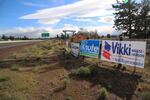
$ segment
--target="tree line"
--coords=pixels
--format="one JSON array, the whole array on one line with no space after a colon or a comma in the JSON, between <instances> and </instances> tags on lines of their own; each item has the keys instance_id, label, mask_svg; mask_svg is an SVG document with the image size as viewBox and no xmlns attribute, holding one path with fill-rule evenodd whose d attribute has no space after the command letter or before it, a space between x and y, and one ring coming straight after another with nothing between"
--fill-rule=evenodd
<instances>
[{"instance_id":1,"label":"tree line","mask_svg":"<svg viewBox=\"0 0 150 100\"><path fill-rule=\"evenodd\" d=\"M72 35L76 35L81 34L86 36L90 39L95 39L106 38L110 38L114 36L117 37L114 35L110 35L109 33L107 34L105 35L107 36L101 35L102 36L98 35L98 31L97 30L91 31L89 31L83 28L80 28L78 32L77 32ZM56 38L59 39L69 39L71 35L67 34L65 36L65 33L61 33L60 35L57 34Z\"/></svg>"},{"instance_id":2,"label":"tree line","mask_svg":"<svg viewBox=\"0 0 150 100\"><path fill-rule=\"evenodd\" d=\"M21 37L10 36L2 35L1 38L3 40L31 40L29 38L25 36Z\"/></svg>"}]
</instances>

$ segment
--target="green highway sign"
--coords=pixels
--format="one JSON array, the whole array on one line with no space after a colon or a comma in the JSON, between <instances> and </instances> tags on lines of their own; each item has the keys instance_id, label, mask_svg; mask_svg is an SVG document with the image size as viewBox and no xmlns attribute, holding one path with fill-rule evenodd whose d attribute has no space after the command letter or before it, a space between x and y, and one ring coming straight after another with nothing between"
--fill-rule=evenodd
<instances>
[{"instance_id":1,"label":"green highway sign","mask_svg":"<svg viewBox=\"0 0 150 100\"><path fill-rule=\"evenodd\" d=\"M49 33L41 33L41 36L44 38L48 38L50 36Z\"/></svg>"},{"instance_id":2,"label":"green highway sign","mask_svg":"<svg viewBox=\"0 0 150 100\"><path fill-rule=\"evenodd\" d=\"M128 3L129 0L123 0L124 3Z\"/></svg>"}]
</instances>

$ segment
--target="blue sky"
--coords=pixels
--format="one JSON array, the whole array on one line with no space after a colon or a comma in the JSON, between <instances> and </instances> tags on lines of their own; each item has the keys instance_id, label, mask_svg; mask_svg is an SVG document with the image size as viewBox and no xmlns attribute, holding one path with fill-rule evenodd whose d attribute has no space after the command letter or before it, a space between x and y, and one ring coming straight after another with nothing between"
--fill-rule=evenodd
<instances>
[{"instance_id":1,"label":"blue sky","mask_svg":"<svg viewBox=\"0 0 150 100\"><path fill-rule=\"evenodd\" d=\"M21 36L25 35L29 37L40 37L41 32L50 32L52 37L57 35L55 34L60 34L63 29L70 29L79 30L79 28L84 28L88 30L98 30L99 34L114 34L119 32L116 31L112 28L113 24L113 14L112 14L114 11L111 6L114 3L116 3L116 0L0 0L0 23L1 21L0 28L0 35L4 34L9 35L14 35Z\"/></svg>"},{"instance_id":2,"label":"blue sky","mask_svg":"<svg viewBox=\"0 0 150 100\"><path fill-rule=\"evenodd\" d=\"M0 29L4 29L16 27L28 27L32 26L33 27L42 26L38 23L36 23L36 20L25 20L18 18L24 15L26 15L30 13L32 13L38 10L46 8L60 6L60 5L64 5L66 4L75 2L75 0L59 0L59 2L56 2L56 0L0 0L0 22L4 24L0 24Z\"/></svg>"}]
</instances>

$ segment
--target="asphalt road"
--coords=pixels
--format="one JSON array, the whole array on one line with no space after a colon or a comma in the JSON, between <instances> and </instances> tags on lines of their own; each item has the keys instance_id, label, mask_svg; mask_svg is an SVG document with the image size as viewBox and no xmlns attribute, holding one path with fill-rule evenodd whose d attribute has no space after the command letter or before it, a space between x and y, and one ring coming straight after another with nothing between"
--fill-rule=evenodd
<instances>
[{"instance_id":1,"label":"asphalt road","mask_svg":"<svg viewBox=\"0 0 150 100\"><path fill-rule=\"evenodd\" d=\"M41 41L19 41L21 42L17 41L19 42L12 42L6 43L8 42L4 43L0 43L0 50L5 49L16 47L20 46L29 45L39 42Z\"/></svg>"}]
</instances>

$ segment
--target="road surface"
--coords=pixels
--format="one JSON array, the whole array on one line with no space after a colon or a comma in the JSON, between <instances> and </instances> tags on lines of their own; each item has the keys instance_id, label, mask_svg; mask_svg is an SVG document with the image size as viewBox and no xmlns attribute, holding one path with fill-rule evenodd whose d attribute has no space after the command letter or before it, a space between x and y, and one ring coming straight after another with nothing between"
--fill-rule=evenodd
<instances>
[{"instance_id":1,"label":"road surface","mask_svg":"<svg viewBox=\"0 0 150 100\"><path fill-rule=\"evenodd\" d=\"M14 42L13 40L13 42L7 41L2 41L4 42L0 41L0 60L8 56L9 55L10 55L14 52L16 52L25 47L27 47L37 43L41 42L41 40L36 40L38 41L33 40L35 41L18 41Z\"/></svg>"},{"instance_id":2,"label":"road surface","mask_svg":"<svg viewBox=\"0 0 150 100\"><path fill-rule=\"evenodd\" d=\"M28 40L30 41L26 40L28 41L0 41L0 50L3 49L11 48L20 46L29 45L42 41L40 40Z\"/></svg>"}]
</instances>

